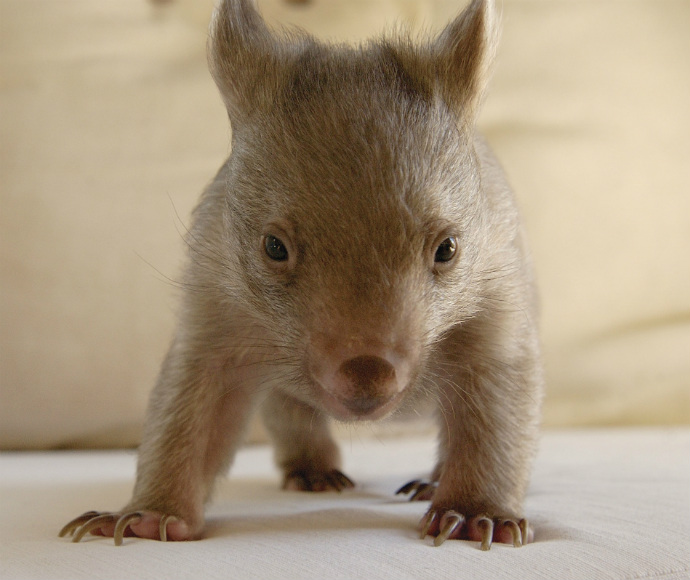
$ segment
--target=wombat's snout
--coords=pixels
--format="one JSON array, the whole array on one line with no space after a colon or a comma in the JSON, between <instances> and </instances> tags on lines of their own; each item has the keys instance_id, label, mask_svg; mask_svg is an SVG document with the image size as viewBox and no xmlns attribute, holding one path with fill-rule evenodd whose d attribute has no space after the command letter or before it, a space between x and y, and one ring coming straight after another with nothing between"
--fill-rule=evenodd
<instances>
[{"instance_id":1,"label":"wombat's snout","mask_svg":"<svg viewBox=\"0 0 690 580\"><path fill-rule=\"evenodd\" d=\"M312 369L312 375L319 386L319 397L326 411L337 418L344 420L378 419L386 415L397 407L409 381L409 367L411 362L407 356L402 356L387 349L371 347L361 348L359 354L345 349L338 353L322 354Z\"/></svg>"},{"instance_id":2,"label":"wombat's snout","mask_svg":"<svg viewBox=\"0 0 690 580\"><path fill-rule=\"evenodd\" d=\"M364 355L353 358L342 363L337 373L336 379L339 384L339 390L341 394L341 402L356 415L361 416L368 415L387 402L397 391L396 371L393 365L381 357Z\"/></svg>"}]
</instances>

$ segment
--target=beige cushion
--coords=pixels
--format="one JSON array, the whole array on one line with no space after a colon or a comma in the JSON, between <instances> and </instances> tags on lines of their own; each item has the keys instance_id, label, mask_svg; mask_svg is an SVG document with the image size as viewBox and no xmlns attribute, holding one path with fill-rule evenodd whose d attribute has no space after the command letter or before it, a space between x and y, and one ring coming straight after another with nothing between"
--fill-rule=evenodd
<instances>
[{"instance_id":1,"label":"beige cushion","mask_svg":"<svg viewBox=\"0 0 690 580\"><path fill-rule=\"evenodd\" d=\"M184 249L181 237L199 193L229 152L229 124L205 64L205 38L212 1L180 0L156 5L140 0L101 3L79 0L33 2L2 0L0 113L0 274L2 282L0 341L0 445L5 447L112 446L136 444L148 394L173 331L177 277ZM539 272L543 302L543 334L549 384L544 420L550 425L689 422L690 418L690 268L687 261L690 236L689 106L690 3L683 0L523 0L503 0L503 38L481 125L506 167L520 199ZM306 4L261 0L260 6L270 22L296 23L324 38L361 39L400 19L437 30L462 7L460 2L425 0L314 0Z\"/></svg>"}]
</instances>

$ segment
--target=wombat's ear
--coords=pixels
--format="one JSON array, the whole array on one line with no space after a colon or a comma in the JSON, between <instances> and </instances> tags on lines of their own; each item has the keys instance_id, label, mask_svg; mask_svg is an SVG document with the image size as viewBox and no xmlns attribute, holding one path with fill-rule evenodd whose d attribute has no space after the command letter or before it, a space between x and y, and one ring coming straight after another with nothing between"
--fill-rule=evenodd
<instances>
[{"instance_id":1,"label":"wombat's ear","mask_svg":"<svg viewBox=\"0 0 690 580\"><path fill-rule=\"evenodd\" d=\"M450 106L455 110L467 121L474 122L485 89L488 82L489 70L494 58L498 37L498 24L493 0L472 0L468 7L452 22L444 29L432 45L432 50L436 80L441 86L444 97Z\"/></svg>"},{"instance_id":2,"label":"wombat's ear","mask_svg":"<svg viewBox=\"0 0 690 580\"><path fill-rule=\"evenodd\" d=\"M215 11L209 30L208 51L209 68L228 110L231 122L238 122L252 109L272 98L277 81L277 61L280 48L278 42L270 32L263 19L253 6L252 0L222 0Z\"/></svg>"}]
</instances>

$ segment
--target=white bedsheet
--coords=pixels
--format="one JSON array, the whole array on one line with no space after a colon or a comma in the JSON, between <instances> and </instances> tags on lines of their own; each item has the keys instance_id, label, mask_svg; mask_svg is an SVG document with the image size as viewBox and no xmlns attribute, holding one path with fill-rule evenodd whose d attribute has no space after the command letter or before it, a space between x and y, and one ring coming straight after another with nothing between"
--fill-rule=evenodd
<instances>
[{"instance_id":1,"label":"white bedsheet","mask_svg":"<svg viewBox=\"0 0 690 580\"><path fill-rule=\"evenodd\" d=\"M71 518L88 509L115 509L127 502L134 477L135 455L132 451L7 453L0 456L0 578L155 578L320 579L359 578L366 579L521 578L580 579L690 579L690 429L629 429L547 432L543 438L525 510L536 531L536 542L520 549L496 544L488 553L480 551L475 543L450 541L435 549L429 538L420 541L414 528L428 504L409 503L393 494L398 486L432 468L434 457L434 440L422 437L377 440L356 433L342 443L346 472L358 483L356 489L339 494L310 494L280 491L268 446L250 447L241 451L228 479L221 481L208 511L207 536L199 542L163 543L127 538L122 547L114 547L112 540L90 536L78 545L57 537L58 529Z\"/></svg>"}]
</instances>

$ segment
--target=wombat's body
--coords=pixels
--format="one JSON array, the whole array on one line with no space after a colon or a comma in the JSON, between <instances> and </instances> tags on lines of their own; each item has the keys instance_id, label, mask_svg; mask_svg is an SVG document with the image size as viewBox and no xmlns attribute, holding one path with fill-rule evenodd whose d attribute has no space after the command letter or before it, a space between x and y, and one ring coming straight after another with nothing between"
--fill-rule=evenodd
<instances>
[{"instance_id":1,"label":"wombat's body","mask_svg":"<svg viewBox=\"0 0 690 580\"><path fill-rule=\"evenodd\" d=\"M110 535L184 540L199 537L203 528L203 511L217 475L230 465L252 413L260 408L275 445L286 488L306 490L342 489L353 484L339 469L339 453L328 429L327 416L345 420L373 420L431 399L437 407L440 427L439 460L430 482L413 482L402 490L433 502L421 528L441 542L448 537L525 543L531 534L521 512L536 440L542 386L533 284L513 197L495 159L474 128L493 43L493 6L477 0L434 41L419 47L404 39L380 40L360 48L324 46L306 35L275 37L246 0L223 1L212 24L210 68L226 102L233 130L233 153L201 198L188 238L190 254L179 327L151 399L132 501L119 513L87 514L64 528L78 539L88 531Z\"/></svg>"}]
</instances>

